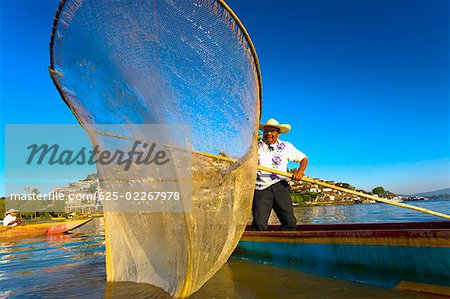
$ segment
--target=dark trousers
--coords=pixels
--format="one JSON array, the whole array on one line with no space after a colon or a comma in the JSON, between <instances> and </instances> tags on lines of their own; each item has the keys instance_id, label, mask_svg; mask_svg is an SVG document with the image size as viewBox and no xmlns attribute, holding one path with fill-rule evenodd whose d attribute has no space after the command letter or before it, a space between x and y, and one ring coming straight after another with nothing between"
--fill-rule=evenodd
<instances>
[{"instance_id":1,"label":"dark trousers","mask_svg":"<svg viewBox=\"0 0 450 299\"><path fill-rule=\"evenodd\" d=\"M267 230L267 225L272 207L281 223L282 230L296 230L296 219L294 215L290 193L290 187L286 181L283 180L274 184L263 190L255 190L252 208L253 219L252 228L260 231Z\"/></svg>"}]
</instances>

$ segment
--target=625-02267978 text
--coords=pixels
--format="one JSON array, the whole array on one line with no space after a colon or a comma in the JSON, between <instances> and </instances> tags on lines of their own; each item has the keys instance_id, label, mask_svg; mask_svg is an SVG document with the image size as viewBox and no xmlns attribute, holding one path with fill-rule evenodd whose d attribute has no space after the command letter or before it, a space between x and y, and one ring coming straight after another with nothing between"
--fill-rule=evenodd
<instances>
[{"instance_id":1,"label":"625-02267978 text","mask_svg":"<svg viewBox=\"0 0 450 299\"><path fill-rule=\"evenodd\" d=\"M22 201L26 200L33 201L47 201L55 200L60 201L69 200L92 201L98 200L103 201L111 201L122 200L124 199L128 201L166 201L173 200L178 201L180 198L180 192L174 191L164 191L158 192L154 191L150 192L134 192L130 191L124 192L112 191L114 192L102 191L97 191L94 193L72 193L67 195L59 192L51 192L47 194L11 194L10 200L17 201Z\"/></svg>"},{"instance_id":2,"label":"625-02267978 text","mask_svg":"<svg viewBox=\"0 0 450 299\"><path fill-rule=\"evenodd\" d=\"M112 192L96 191L99 200L107 200L105 201L124 199L131 201L131 200L140 201L156 201L161 200L159 201L172 200L180 200L180 192L168 191L154 192L156 191L150 192L126 192L122 193L117 191Z\"/></svg>"}]
</instances>

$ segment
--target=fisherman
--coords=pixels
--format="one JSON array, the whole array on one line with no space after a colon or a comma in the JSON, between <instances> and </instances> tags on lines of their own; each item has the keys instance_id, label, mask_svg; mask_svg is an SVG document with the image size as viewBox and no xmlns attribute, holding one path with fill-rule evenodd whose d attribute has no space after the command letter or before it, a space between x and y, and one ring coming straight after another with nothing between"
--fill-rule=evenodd
<instances>
[{"instance_id":1,"label":"fisherman","mask_svg":"<svg viewBox=\"0 0 450 299\"><path fill-rule=\"evenodd\" d=\"M21 224L22 222L19 217L16 216L16 213L20 211L13 209L9 209L6 213L6 215L3 220L3 226L17 226L17 224Z\"/></svg>"},{"instance_id":2,"label":"fisherman","mask_svg":"<svg viewBox=\"0 0 450 299\"><path fill-rule=\"evenodd\" d=\"M296 219L294 215L290 193L290 187L286 178L275 174L259 170L257 173L257 178L254 195L252 209L253 218L252 229L261 231L266 230L268 221L272 207L281 223L282 230L296 230ZM278 170L286 173L288 161L296 162L300 164L299 168L293 173L292 179L296 180L301 180L308 163L308 159L306 155L294 147L291 143L278 139L279 135L290 131L291 127L289 124L281 124L273 118L260 125L258 129L263 130L263 139L258 142L258 165Z\"/></svg>"}]
</instances>

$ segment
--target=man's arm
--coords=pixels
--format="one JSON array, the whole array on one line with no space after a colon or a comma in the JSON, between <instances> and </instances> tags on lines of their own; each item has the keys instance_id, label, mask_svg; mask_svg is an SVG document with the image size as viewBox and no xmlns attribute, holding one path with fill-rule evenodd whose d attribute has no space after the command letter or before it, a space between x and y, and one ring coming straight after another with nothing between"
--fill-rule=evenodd
<instances>
[{"instance_id":1,"label":"man's arm","mask_svg":"<svg viewBox=\"0 0 450 299\"><path fill-rule=\"evenodd\" d=\"M6 226L11 226L17 223L17 224L21 224L22 222L19 217L16 217L15 220L10 219L12 220L10 220L6 219L7 224L6 222L5 224L5 219L2 221L4 222L3 225Z\"/></svg>"},{"instance_id":2,"label":"man's arm","mask_svg":"<svg viewBox=\"0 0 450 299\"><path fill-rule=\"evenodd\" d=\"M304 172L308 164L308 158L306 157L300 161L300 165L296 172L293 173L292 179L300 181L304 175Z\"/></svg>"},{"instance_id":3,"label":"man's arm","mask_svg":"<svg viewBox=\"0 0 450 299\"><path fill-rule=\"evenodd\" d=\"M11 216L10 218L8 214L3 220L3 226L9 226L13 220L12 221Z\"/></svg>"},{"instance_id":4,"label":"man's arm","mask_svg":"<svg viewBox=\"0 0 450 299\"><path fill-rule=\"evenodd\" d=\"M13 221L9 221L5 226L11 226L15 224L16 222L14 219Z\"/></svg>"}]
</instances>

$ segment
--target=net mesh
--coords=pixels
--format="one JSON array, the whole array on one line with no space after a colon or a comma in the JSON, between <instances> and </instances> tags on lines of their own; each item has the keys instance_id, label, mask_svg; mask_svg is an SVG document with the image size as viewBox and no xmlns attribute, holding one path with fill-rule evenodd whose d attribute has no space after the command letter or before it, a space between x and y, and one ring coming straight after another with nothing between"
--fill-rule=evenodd
<instances>
[{"instance_id":1,"label":"net mesh","mask_svg":"<svg viewBox=\"0 0 450 299\"><path fill-rule=\"evenodd\" d=\"M230 168L230 164L196 154L192 154L192 209L188 212L105 212L107 279L111 281L129 281L153 284L176 296L186 296L199 289L226 261L239 241L249 217L256 173L256 135L260 112L261 87L257 58L243 28L228 8L221 1L207 0L113 0L107 1L85 0L61 1L55 20L51 45L51 75L62 97L86 130L97 124L127 124L136 127L123 133L129 137L138 139L143 132L137 128L140 124L190 124L192 132L191 146L197 151L224 154L238 159L239 163ZM145 179L154 178L154 174L142 170L140 181L122 185L123 190L146 189ZM113 148L116 143L91 134L93 142L101 141L105 147ZM107 171L99 170L100 181L105 182L110 178ZM104 182L101 186L106 191L112 186ZM119 132L104 132L113 135Z\"/></svg>"}]
</instances>

